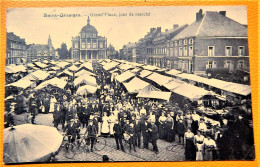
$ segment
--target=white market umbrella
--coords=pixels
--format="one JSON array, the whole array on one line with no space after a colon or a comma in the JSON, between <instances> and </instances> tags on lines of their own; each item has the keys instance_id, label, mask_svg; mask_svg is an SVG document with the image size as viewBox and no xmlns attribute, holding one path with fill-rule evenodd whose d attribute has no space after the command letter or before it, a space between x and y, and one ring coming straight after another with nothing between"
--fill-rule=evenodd
<instances>
[{"instance_id":1,"label":"white market umbrella","mask_svg":"<svg viewBox=\"0 0 260 167\"><path fill-rule=\"evenodd\" d=\"M37 162L46 162L51 156L51 155L56 153L59 149L61 145L64 137L60 134L56 128L42 125L24 124L22 125L14 126L13 128L11 127L4 129L4 163L8 164L13 163Z\"/></svg>"}]
</instances>

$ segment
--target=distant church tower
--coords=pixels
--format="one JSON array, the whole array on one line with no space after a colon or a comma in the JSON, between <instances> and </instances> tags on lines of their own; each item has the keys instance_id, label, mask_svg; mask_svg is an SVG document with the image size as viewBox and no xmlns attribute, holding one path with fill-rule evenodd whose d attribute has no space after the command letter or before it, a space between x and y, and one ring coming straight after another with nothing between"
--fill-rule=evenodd
<instances>
[{"instance_id":1,"label":"distant church tower","mask_svg":"<svg viewBox=\"0 0 260 167\"><path fill-rule=\"evenodd\" d=\"M49 45L47 46L52 47L52 43L51 38L49 33L48 44Z\"/></svg>"}]
</instances>

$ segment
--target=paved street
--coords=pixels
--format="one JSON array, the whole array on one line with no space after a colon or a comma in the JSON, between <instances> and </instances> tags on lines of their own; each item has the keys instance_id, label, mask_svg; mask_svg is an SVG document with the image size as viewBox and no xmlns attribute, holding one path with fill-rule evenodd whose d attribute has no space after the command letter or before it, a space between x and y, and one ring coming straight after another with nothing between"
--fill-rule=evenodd
<instances>
[{"instance_id":1,"label":"paved street","mask_svg":"<svg viewBox=\"0 0 260 167\"><path fill-rule=\"evenodd\" d=\"M58 155L56 157L58 162L59 161L102 161L102 155L107 155L110 159L110 161L183 161L184 159L184 150L181 145L176 144L178 143L170 143L159 139L158 142L159 154L156 155L152 150L152 146L150 143L149 148L149 149L150 150L137 148L135 153L133 150L130 154L129 149L129 147L126 147L126 152L123 152L116 149L116 144L114 138L106 138L106 142L107 144L104 150L86 153L85 153L81 151L77 150L76 156L72 159L68 159L64 156L64 152L60 151ZM49 126L53 126L52 119L52 114L50 113L48 114L38 114L36 117L36 124L46 125ZM16 115L15 117L15 121L16 125L24 123L24 117L25 113L20 115ZM59 125L59 131L61 131L61 125ZM85 133L85 128L81 130ZM167 148L172 151L168 151L166 148L168 147ZM177 142L177 138L176 136L176 140Z\"/></svg>"}]
</instances>

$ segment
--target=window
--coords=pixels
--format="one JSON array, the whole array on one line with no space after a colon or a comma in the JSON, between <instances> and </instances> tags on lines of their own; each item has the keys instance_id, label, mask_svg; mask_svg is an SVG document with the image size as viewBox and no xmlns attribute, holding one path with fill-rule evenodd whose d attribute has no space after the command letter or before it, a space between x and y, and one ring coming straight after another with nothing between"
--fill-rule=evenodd
<instances>
[{"instance_id":1,"label":"window","mask_svg":"<svg viewBox=\"0 0 260 167\"><path fill-rule=\"evenodd\" d=\"M177 41L175 41L175 45L177 48L178 45Z\"/></svg>"},{"instance_id":2,"label":"window","mask_svg":"<svg viewBox=\"0 0 260 167\"><path fill-rule=\"evenodd\" d=\"M83 42L81 48L86 48L86 44L87 43Z\"/></svg>"},{"instance_id":3,"label":"window","mask_svg":"<svg viewBox=\"0 0 260 167\"><path fill-rule=\"evenodd\" d=\"M93 36L95 39L97 35L94 33Z\"/></svg>"},{"instance_id":4,"label":"window","mask_svg":"<svg viewBox=\"0 0 260 167\"><path fill-rule=\"evenodd\" d=\"M243 69L241 68L245 67L245 63L244 60L239 60L237 64L237 69Z\"/></svg>"},{"instance_id":5,"label":"window","mask_svg":"<svg viewBox=\"0 0 260 167\"><path fill-rule=\"evenodd\" d=\"M85 33L82 33L81 36L83 38L85 38Z\"/></svg>"},{"instance_id":6,"label":"window","mask_svg":"<svg viewBox=\"0 0 260 167\"><path fill-rule=\"evenodd\" d=\"M181 58L182 54L182 47L179 47L179 55Z\"/></svg>"},{"instance_id":7,"label":"window","mask_svg":"<svg viewBox=\"0 0 260 167\"><path fill-rule=\"evenodd\" d=\"M211 68L217 68L217 62L215 61L208 61L207 60L206 69Z\"/></svg>"},{"instance_id":8,"label":"window","mask_svg":"<svg viewBox=\"0 0 260 167\"><path fill-rule=\"evenodd\" d=\"M178 52L176 47L174 51L174 56L178 57L176 56L178 56Z\"/></svg>"},{"instance_id":9,"label":"window","mask_svg":"<svg viewBox=\"0 0 260 167\"><path fill-rule=\"evenodd\" d=\"M91 48L91 40L89 38L87 41L87 48Z\"/></svg>"},{"instance_id":10,"label":"window","mask_svg":"<svg viewBox=\"0 0 260 167\"><path fill-rule=\"evenodd\" d=\"M193 47L191 45L189 48L189 56L193 56Z\"/></svg>"},{"instance_id":11,"label":"window","mask_svg":"<svg viewBox=\"0 0 260 167\"><path fill-rule=\"evenodd\" d=\"M229 70L233 70L234 64L234 62L229 60L227 60L226 62L225 60L224 68L228 68Z\"/></svg>"},{"instance_id":12,"label":"window","mask_svg":"<svg viewBox=\"0 0 260 167\"><path fill-rule=\"evenodd\" d=\"M103 42L100 42L100 48L103 48Z\"/></svg>"},{"instance_id":13,"label":"window","mask_svg":"<svg viewBox=\"0 0 260 167\"><path fill-rule=\"evenodd\" d=\"M208 46L208 56L214 56L214 46Z\"/></svg>"},{"instance_id":14,"label":"window","mask_svg":"<svg viewBox=\"0 0 260 167\"><path fill-rule=\"evenodd\" d=\"M179 40L179 46L182 46L182 40Z\"/></svg>"},{"instance_id":15,"label":"window","mask_svg":"<svg viewBox=\"0 0 260 167\"><path fill-rule=\"evenodd\" d=\"M170 48L170 56L173 56L173 48Z\"/></svg>"},{"instance_id":16,"label":"window","mask_svg":"<svg viewBox=\"0 0 260 167\"><path fill-rule=\"evenodd\" d=\"M232 54L232 47L230 46L226 46L225 53L226 56L231 56Z\"/></svg>"},{"instance_id":17,"label":"window","mask_svg":"<svg viewBox=\"0 0 260 167\"><path fill-rule=\"evenodd\" d=\"M244 46L239 46L238 49L238 56L244 56L245 55L244 50Z\"/></svg>"},{"instance_id":18,"label":"window","mask_svg":"<svg viewBox=\"0 0 260 167\"><path fill-rule=\"evenodd\" d=\"M75 49L76 48L78 48L78 43L76 41L74 44Z\"/></svg>"},{"instance_id":19,"label":"window","mask_svg":"<svg viewBox=\"0 0 260 167\"><path fill-rule=\"evenodd\" d=\"M187 39L184 39L184 45L187 45Z\"/></svg>"},{"instance_id":20,"label":"window","mask_svg":"<svg viewBox=\"0 0 260 167\"><path fill-rule=\"evenodd\" d=\"M182 48L185 50L183 51L184 53L183 52L184 56L187 56L187 47Z\"/></svg>"}]
</instances>

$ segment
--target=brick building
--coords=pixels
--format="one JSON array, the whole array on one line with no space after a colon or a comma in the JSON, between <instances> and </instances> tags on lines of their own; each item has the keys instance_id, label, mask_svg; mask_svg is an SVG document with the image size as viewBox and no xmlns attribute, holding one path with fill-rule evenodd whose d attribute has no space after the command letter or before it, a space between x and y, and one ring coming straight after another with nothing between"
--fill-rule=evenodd
<instances>
[{"instance_id":1,"label":"brick building","mask_svg":"<svg viewBox=\"0 0 260 167\"><path fill-rule=\"evenodd\" d=\"M52 41L50 35L49 36L47 45L39 44L33 44L29 45L29 46L26 53L27 53L27 62L32 62L32 61L37 59L40 60L51 60L56 58L56 51L53 46L52 43Z\"/></svg>"},{"instance_id":2,"label":"brick building","mask_svg":"<svg viewBox=\"0 0 260 167\"><path fill-rule=\"evenodd\" d=\"M26 62L26 49L27 45L26 44L25 39L21 38L13 33L14 32L9 32L11 33L7 33L7 38L6 55L6 63L7 65L12 64L25 64Z\"/></svg>"},{"instance_id":3,"label":"brick building","mask_svg":"<svg viewBox=\"0 0 260 167\"><path fill-rule=\"evenodd\" d=\"M174 65L171 68L179 69L183 71L199 74L205 74L207 69L228 69L231 71L236 69L249 67L248 37L247 31L247 27L227 17L225 11L216 12L210 11L206 11L203 15L201 10L196 13L196 21L187 27L177 35L173 39L168 42L168 49L170 56L175 58L173 62L170 62Z\"/></svg>"},{"instance_id":4,"label":"brick building","mask_svg":"<svg viewBox=\"0 0 260 167\"><path fill-rule=\"evenodd\" d=\"M107 39L104 37L98 36L98 32L94 26L90 25L90 20L88 17L87 24L87 25L82 28L78 36L72 38L72 49L71 51L72 59L80 60L93 59L103 59L107 58Z\"/></svg>"}]
</instances>

